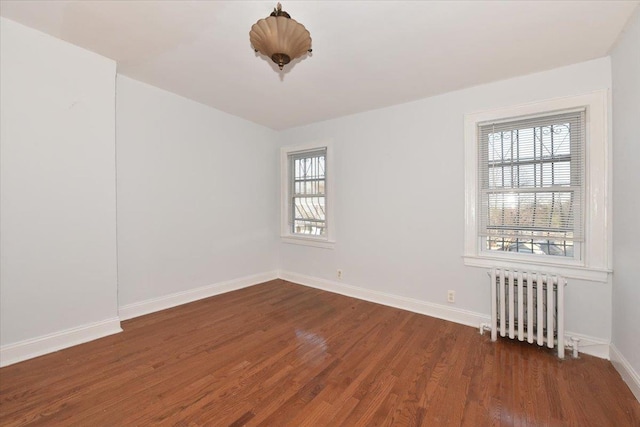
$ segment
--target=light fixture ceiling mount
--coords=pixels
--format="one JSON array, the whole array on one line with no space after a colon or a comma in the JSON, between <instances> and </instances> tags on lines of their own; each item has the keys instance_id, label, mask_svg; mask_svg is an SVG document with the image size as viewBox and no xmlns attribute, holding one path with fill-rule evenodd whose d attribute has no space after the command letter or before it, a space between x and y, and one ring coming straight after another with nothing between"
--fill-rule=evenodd
<instances>
[{"instance_id":1,"label":"light fixture ceiling mount","mask_svg":"<svg viewBox=\"0 0 640 427\"><path fill-rule=\"evenodd\" d=\"M252 27L250 33L250 41L255 51L270 58L282 70L284 66L293 60L311 51L311 39L309 31L301 24L294 20L287 12L283 11L280 2L269 17L257 21Z\"/></svg>"}]
</instances>

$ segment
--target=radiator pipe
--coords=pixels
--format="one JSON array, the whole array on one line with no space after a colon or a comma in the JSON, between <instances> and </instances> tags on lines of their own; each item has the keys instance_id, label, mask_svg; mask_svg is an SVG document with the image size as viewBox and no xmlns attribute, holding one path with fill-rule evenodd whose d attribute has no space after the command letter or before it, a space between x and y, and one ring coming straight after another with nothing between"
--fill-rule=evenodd
<instances>
[{"instance_id":1,"label":"radiator pipe","mask_svg":"<svg viewBox=\"0 0 640 427\"><path fill-rule=\"evenodd\" d=\"M580 339L575 337L568 336L567 338L567 342L565 343L565 347L572 350L572 357L574 358L578 358L579 356L579 345Z\"/></svg>"},{"instance_id":2,"label":"radiator pipe","mask_svg":"<svg viewBox=\"0 0 640 427\"><path fill-rule=\"evenodd\" d=\"M571 337L571 342L572 354L573 358L578 358L579 356L579 343L580 339L579 338Z\"/></svg>"},{"instance_id":3,"label":"radiator pipe","mask_svg":"<svg viewBox=\"0 0 640 427\"><path fill-rule=\"evenodd\" d=\"M482 336L484 332L485 331L491 331L491 325L487 323L481 323L479 326L479 332Z\"/></svg>"}]
</instances>

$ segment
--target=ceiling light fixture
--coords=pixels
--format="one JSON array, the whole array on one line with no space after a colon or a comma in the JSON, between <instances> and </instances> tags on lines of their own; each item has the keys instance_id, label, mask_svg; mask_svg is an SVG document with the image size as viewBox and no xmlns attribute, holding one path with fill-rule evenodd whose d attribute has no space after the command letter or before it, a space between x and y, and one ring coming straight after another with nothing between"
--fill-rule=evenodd
<instances>
[{"instance_id":1,"label":"ceiling light fixture","mask_svg":"<svg viewBox=\"0 0 640 427\"><path fill-rule=\"evenodd\" d=\"M311 46L311 39L309 31L301 24L294 20L287 12L283 11L280 2L268 18L258 20L252 27L250 33L250 41L255 51L271 58L272 61L277 64L280 70L292 60L302 56L306 53L312 51Z\"/></svg>"}]
</instances>

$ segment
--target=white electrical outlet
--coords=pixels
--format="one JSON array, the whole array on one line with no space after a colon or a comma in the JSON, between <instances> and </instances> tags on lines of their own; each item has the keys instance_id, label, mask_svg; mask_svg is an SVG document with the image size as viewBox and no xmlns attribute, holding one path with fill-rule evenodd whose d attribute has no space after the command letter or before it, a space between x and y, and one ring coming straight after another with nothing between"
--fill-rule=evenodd
<instances>
[{"instance_id":1,"label":"white electrical outlet","mask_svg":"<svg viewBox=\"0 0 640 427\"><path fill-rule=\"evenodd\" d=\"M455 303L455 291L453 290L449 290L447 294L447 301L450 303Z\"/></svg>"},{"instance_id":2,"label":"white electrical outlet","mask_svg":"<svg viewBox=\"0 0 640 427\"><path fill-rule=\"evenodd\" d=\"M338 269L337 272L337 277L338 279L342 279L343 273L342 269Z\"/></svg>"}]
</instances>

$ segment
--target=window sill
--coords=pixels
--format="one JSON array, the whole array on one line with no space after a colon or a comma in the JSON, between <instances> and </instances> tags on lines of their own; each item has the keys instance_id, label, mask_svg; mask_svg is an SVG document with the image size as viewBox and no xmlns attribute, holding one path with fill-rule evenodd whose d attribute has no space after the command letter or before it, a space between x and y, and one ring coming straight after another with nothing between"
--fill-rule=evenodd
<instances>
[{"instance_id":1,"label":"window sill","mask_svg":"<svg viewBox=\"0 0 640 427\"><path fill-rule=\"evenodd\" d=\"M309 237L301 237L295 236L288 235L284 236L281 236L281 240L283 243L315 247L326 249L334 249L335 241L331 241L326 239L321 239Z\"/></svg>"},{"instance_id":2,"label":"window sill","mask_svg":"<svg viewBox=\"0 0 640 427\"><path fill-rule=\"evenodd\" d=\"M563 264L553 262L523 259L525 260L514 260L513 258L467 255L463 257L464 263L467 266L487 268L510 268L524 271L531 270L538 270L549 273L561 275L566 278L576 279L603 283L607 283L610 270L584 267L579 265Z\"/></svg>"}]
</instances>

